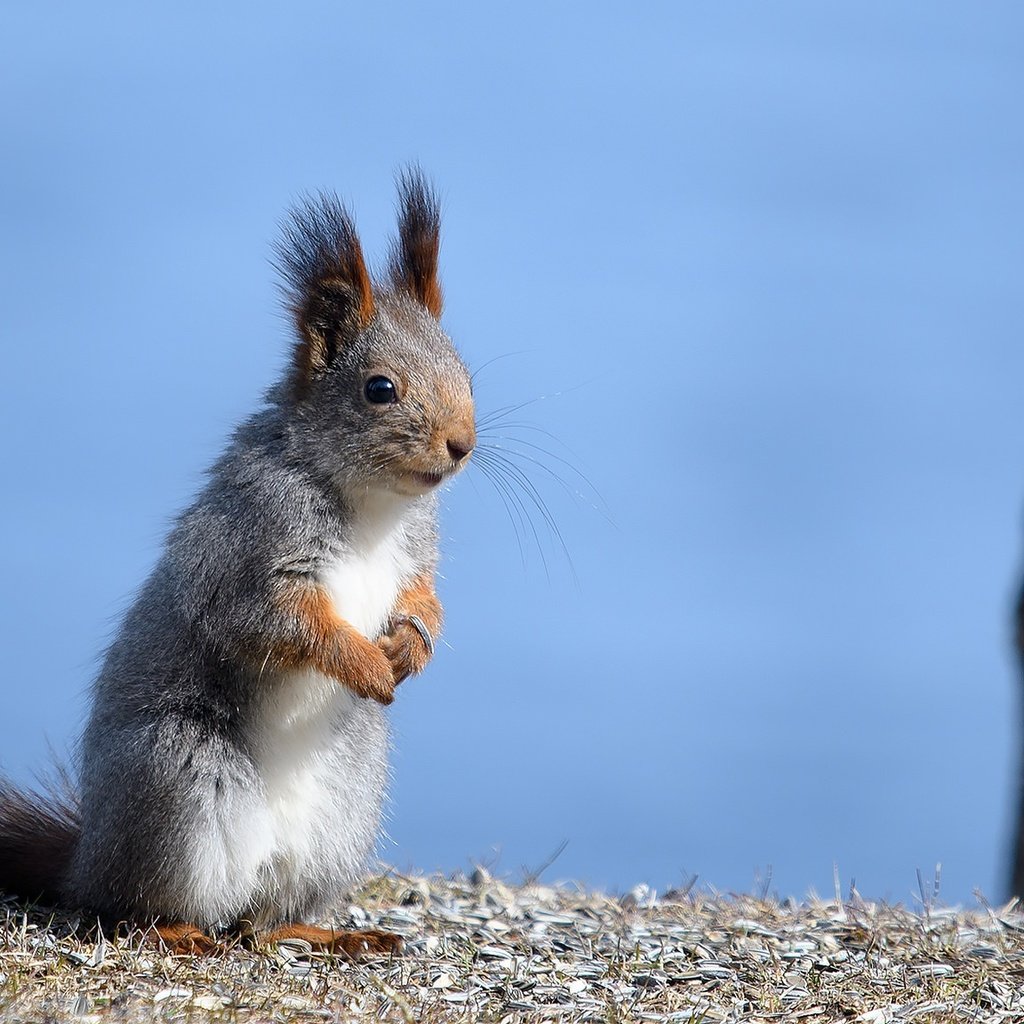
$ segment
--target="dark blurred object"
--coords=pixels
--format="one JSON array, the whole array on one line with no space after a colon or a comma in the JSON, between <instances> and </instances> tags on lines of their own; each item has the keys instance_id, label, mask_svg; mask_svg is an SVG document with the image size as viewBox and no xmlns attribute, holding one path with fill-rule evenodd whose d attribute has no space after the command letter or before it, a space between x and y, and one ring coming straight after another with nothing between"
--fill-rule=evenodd
<instances>
[{"instance_id":1,"label":"dark blurred object","mask_svg":"<svg viewBox=\"0 0 1024 1024\"><path fill-rule=\"evenodd\" d=\"M1024 898L1024 752L1019 756L1017 769L1018 807L1013 843L1011 869L1010 894ZM1015 614L1015 641L1020 671L1019 685L1022 687L1019 699L1024 710L1024 586L1017 599ZM1020 745L1024 751L1024 741Z\"/></svg>"}]
</instances>

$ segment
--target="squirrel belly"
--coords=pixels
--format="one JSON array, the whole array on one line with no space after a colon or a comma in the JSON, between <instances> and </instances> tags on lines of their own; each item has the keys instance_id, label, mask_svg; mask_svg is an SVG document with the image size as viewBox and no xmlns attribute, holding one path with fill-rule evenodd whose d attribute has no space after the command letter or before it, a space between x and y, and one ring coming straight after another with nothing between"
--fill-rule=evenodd
<instances>
[{"instance_id":1,"label":"squirrel belly","mask_svg":"<svg viewBox=\"0 0 1024 1024\"><path fill-rule=\"evenodd\" d=\"M259 929L286 921L315 921L361 876L373 851L379 828L382 801L386 786L388 735L386 712L379 704L357 697L331 679L311 670L287 674L270 691L253 739L254 787L243 781L233 789L212 787L204 801L210 812L204 827L197 823L181 878L174 913L204 927L225 926L244 919Z\"/></svg>"}]
</instances>

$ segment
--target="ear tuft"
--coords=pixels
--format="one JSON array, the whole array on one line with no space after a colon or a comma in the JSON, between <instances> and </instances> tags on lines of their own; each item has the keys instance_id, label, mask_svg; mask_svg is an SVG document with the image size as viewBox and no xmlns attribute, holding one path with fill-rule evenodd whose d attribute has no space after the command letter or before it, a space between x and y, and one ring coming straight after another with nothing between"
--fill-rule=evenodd
<instances>
[{"instance_id":1,"label":"ear tuft","mask_svg":"<svg viewBox=\"0 0 1024 1024\"><path fill-rule=\"evenodd\" d=\"M314 378L330 365L339 349L359 330L369 323L375 312L372 284L352 218L335 194L321 193L314 197L307 197L291 210L275 249L274 265L282 277L286 300L295 318L298 340L295 353L293 383L296 397L301 398Z\"/></svg>"},{"instance_id":2,"label":"ear tuft","mask_svg":"<svg viewBox=\"0 0 1024 1024\"><path fill-rule=\"evenodd\" d=\"M436 318L440 318L443 307L443 295L438 273L438 260L440 241L440 205L436 194L419 168L414 166L402 171L398 179L398 239L392 246L389 263L389 276L395 289L407 294L424 307Z\"/></svg>"}]
</instances>

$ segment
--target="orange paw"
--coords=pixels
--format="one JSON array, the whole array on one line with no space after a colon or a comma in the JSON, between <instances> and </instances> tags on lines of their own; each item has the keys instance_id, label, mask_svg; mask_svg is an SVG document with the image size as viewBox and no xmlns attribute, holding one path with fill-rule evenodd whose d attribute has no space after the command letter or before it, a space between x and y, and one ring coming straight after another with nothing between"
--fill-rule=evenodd
<instances>
[{"instance_id":1,"label":"orange paw","mask_svg":"<svg viewBox=\"0 0 1024 1024\"><path fill-rule=\"evenodd\" d=\"M378 639L377 645L389 662L396 685L409 676L421 672L429 662L433 652L429 649L425 639L412 623L400 616L392 624L387 632Z\"/></svg>"},{"instance_id":2,"label":"orange paw","mask_svg":"<svg viewBox=\"0 0 1024 1024\"><path fill-rule=\"evenodd\" d=\"M330 674L350 688L359 696L372 699L386 706L394 701L394 692L397 681L391 663L385 653L376 645L360 637L356 637L353 642L348 643L340 664L331 667Z\"/></svg>"},{"instance_id":3,"label":"orange paw","mask_svg":"<svg viewBox=\"0 0 1024 1024\"><path fill-rule=\"evenodd\" d=\"M195 925L184 922L161 923L157 922L148 936L151 940L155 939L155 944L176 955L208 955L225 951L225 946Z\"/></svg>"},{"instance_id":4,"label":"orange paw","mask_svg":"<svg viewBox=\"0 0 1024 1024\"><path fill-rule=\"evenodd\" d=\"M380 930L342 931L301 924L283 925L270 932L258 934L258 939L261 945L289 939L299 939L309 943L313 949L343 955L353 960L365 956L393 956L401 953L403 942L401 936Z\"/></svg>"}]
</instances>

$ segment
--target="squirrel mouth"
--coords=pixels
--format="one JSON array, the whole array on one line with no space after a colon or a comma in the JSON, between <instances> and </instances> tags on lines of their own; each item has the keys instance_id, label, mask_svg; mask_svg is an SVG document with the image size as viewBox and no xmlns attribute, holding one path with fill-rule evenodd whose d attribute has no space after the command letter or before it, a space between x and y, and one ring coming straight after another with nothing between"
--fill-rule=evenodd
<instances>
[{"instance_id":1,"label":"squirrel mouth","mask_svg":"<svg viewBox=\"0 0 1024 1024\"><path fill-rule=\"evenodd\" d=\"M420 485L427 488L432 488L437 486L443 481L445 474L438 472L423 472L415 471L410 473L410 476Z\"/></svg>"}]
</instances>

